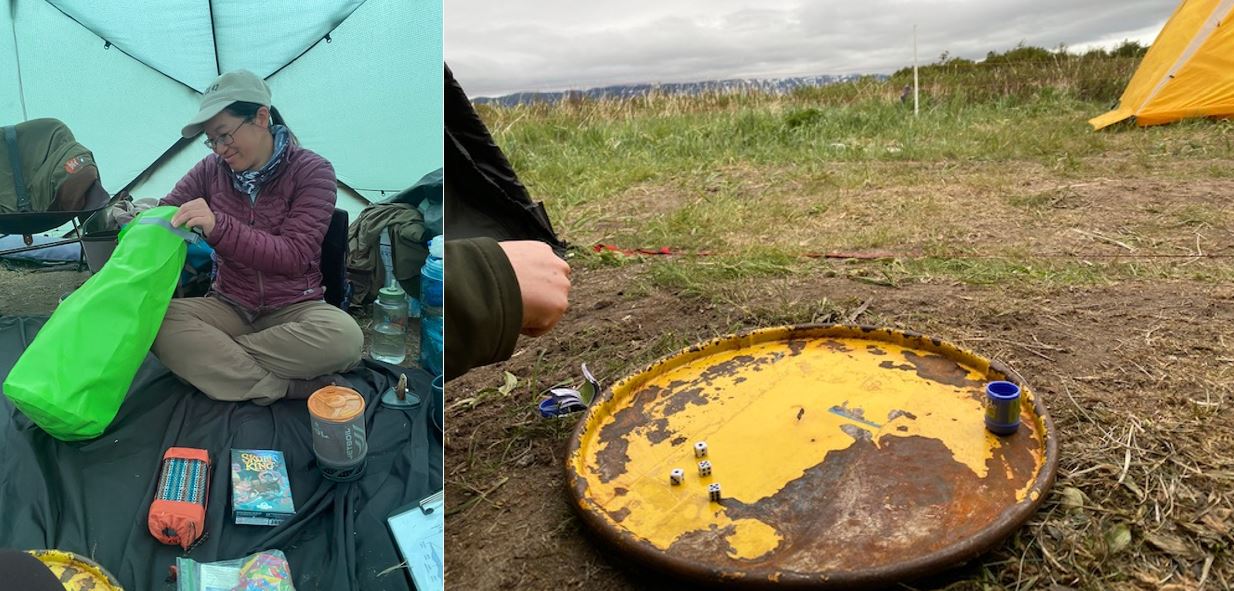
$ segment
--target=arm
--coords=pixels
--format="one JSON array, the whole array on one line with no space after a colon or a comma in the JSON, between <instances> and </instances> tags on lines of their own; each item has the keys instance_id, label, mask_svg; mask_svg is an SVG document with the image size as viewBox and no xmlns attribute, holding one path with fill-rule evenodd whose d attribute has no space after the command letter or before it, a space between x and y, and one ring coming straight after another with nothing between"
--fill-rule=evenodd
<instances>
[{"instance_id":1,"label":"arm","mask_svg":"<svg viewBox=\"0 0 1234 591\"><path fill-rule=\"evenodd\" d=\"M489 238L446 241L447 283L445 292L446 342L454 344L445 348L445 373L447 381L453 379L476 367L508 359L513 353L523 322L523 309L521 293L515 271L497 241Z\"/></svg>"},{"instance_id":2,"label":"arm","mask_svg":"<svg viewBox=\"0 0 1234 591\"><path fill-rule=\"evenodd\" d=\"M238 262L258 271L285 274L307 273L313 265L319 264L321 244L330 222L337 196L337 185L334 169L323 160L320 165L299 172L291 208L282 225L280 235L249 226L243 221L222 213L216 214L216 225L206 241L225 259Z\"/></svg>"}]
</instances>

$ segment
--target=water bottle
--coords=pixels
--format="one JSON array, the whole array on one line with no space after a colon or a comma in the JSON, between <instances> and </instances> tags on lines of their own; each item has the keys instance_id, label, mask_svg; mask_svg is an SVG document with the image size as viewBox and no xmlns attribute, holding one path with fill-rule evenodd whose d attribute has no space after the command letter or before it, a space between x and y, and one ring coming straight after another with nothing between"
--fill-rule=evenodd
<instances>
[{"instance_id":1,"label":"water bottle","mask_svg":"<svg viewBox=\"0 0 1234 591\"><path fill-rule=\"evenodd\" d=\"M396 284L380 289L378 298L373 305L373 339L371 353L372 359L394 364L401 364L406 358L407 306L405 292Z\"/></svg>"},{"instance_id":2,"label":"water bottle","mask_svg":"<svg viewBox=\"0 0 1234 591\"><path fill-rule=\"evenodd\" d=\"M395 270L393 260L393 248L391 242L392 238L390 232L382 230L379 245L379 254L386 272L384 285L388 287L399 285L395 275ZM407 304L407 318L420 318L420 305L417 298L407 295L405 299Z\"/></svg>"},{"instance_id":3,"label":"water bottle","mask_svg":"<svg viewBox=\"0 0 1234 591\"><path fill-rule=\"evenodd\" d=\"M385 272L383 279L383 286L388 287L397 284L394 274L393 255L393 250L390 233L383 230L379 242L379 253Z\"/></svg>"},{"instance_id":4,"label":"water bottle","mask_svg":"<svg viewBox=\"0 0 1234 591\"><path fill-rule=\"evenodd\" d=\"M429 243L429 255L421 270L420 309L421 314L420 363L423 368L434 376L444 375L444 245L442 236L436 236Z\"/></svg>"}]
</instances>

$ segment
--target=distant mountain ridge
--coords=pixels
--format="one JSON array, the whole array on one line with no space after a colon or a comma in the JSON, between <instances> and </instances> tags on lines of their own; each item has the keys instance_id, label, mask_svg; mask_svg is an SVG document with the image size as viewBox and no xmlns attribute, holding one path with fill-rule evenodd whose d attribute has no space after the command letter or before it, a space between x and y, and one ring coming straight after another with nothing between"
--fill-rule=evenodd
<instances>
[{"instance_id":1,"label":"distant mountain ridge","mask_svg":"<svg viewBox=\"0 0 1234 591\"><path fill-rule=\"evenodd\" d=\"M848 74L844 75L823 75L800 77L756 79L735 79L672 83L650 83L615 85L579 90L544 92L521 92L495 97L478 97L472 100L477 104L493 104L506 107L538 102L554 103L571 98L606 99L624 99L642 96L654 91L669 94L679 94L694 95L713 92L755 91L775 93L786 93L802 87L815 87L854 81L866 75ZM887 79L888 75L877 74L868 76L881 80Z\"/></svg>"}]
</instances>

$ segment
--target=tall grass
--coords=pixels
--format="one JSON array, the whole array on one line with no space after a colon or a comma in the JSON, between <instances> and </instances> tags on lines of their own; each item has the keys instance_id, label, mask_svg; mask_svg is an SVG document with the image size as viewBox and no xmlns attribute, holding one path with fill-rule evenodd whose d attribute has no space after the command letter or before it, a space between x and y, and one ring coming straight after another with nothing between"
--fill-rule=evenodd
<instances>
[{"instance_id":1,"label":"tall grass","mask_svg":"<svg viewBox=\"0 0 1234 591\"><path fill-rule=\"evenodd\" d=\"M1109 105L1117 100L1139 64L1140 57L1084 57L1050 54L1043 59L1023 61L1001 61L977 63L960 60L928 66L918 74L923 76L922 93L934 101L944 100L965 102L984 101L1004 101L1008 99L1033 100L1040 96L1042 89L1049 89L1050 93L1069 97L1082 101ZM898 90L912 83L912 71L900 70L888 82Z\"/></svg>"},{"instance_id":2,"label":"tall grass","mask_svg":"<svg viewBox=\"0 0 1234 591\"><path fill-rule=\"evenodd\" d=\"M967 244L972 227L987 223L1048 233L1057 225L1087 222L1080 216L1060 219L1057 206L1069 200L1048 187L1131 174L1170 174L1190 178L1228 178L1231 174L1215 162L1234 156L1234 125L1201 121L1144 129L1122 127L1095 134L1085 121L1109 109L1135 70L1136 58L1095 56L1052 59L1048 54L1029 61L994 61L986 65L947 59L922 71L922 111L914 117L911 102L902 100L905 72L881 80L872 78L779 94L743 91L688 96L654 93L626 100L577 98L555 104L536 103L510 107L477 107L533 194L544 201L566 240L585 246L601 241L630 246L662 246L734 256L679 270L656 269L655 276L678 286L785 272L802 253L841 249L900 249L947 257L948 253L1005 248L999 244ZM1029 276L1015 269L1031 266L1021 253L1033 250L1007 245L1010 263L1002 267L931 263L908 266L920 276L950 275L970 282ZM1121 276L1126 268L1109 264L1093 273L1059 273L1063 280L1098 279L1104 269ZM1195 167L1178 166L1184 160L1202 161Z\"/></svg>"}]
</instances>

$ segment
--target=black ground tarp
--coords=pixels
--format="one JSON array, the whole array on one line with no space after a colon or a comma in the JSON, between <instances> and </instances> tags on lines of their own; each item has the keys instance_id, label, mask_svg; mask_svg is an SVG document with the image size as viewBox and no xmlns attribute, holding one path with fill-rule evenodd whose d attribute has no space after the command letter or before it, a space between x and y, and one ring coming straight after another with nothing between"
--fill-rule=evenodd
<instances>
[{"instance_id":1,"label":"black ground tarp","mask_svg":"<svg viewBox=\"0 0 1234 591\"><path fill-rule=\"evenodd\" d=\"M181 555L203 562L238 558L263 549L281 549L288 557L297 591L354 591L405 590L411 587L399 555L385 520L393 511L441 489L443 473L440 437L430 424L428 403L405 412L381 406L377 398L397 376L395 367L369 362L346 376L365 397L369 448L367 471L355 483L339 484L323 479L315 464L306 402L284 400L269 406L214 401L177 379L152 356L148 356L113 424L99 439L82 442L61 442L47 435L14 408L7 398L0 398L0 548L34 549L55 548L91 557L113 573L128 591L175 589L167 580L170 565ZM147 531L147 517L163 452L173 446L208 449L212 460L205 538L186 555L179 547L160 544ZM285 454L297 515L279 528L235 525L230 505L230 449L279 449ZM0 316L0 384L45 319Z\"/></svg>"}]
</instances>

